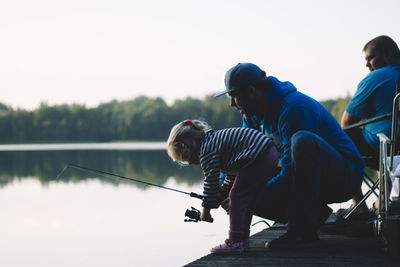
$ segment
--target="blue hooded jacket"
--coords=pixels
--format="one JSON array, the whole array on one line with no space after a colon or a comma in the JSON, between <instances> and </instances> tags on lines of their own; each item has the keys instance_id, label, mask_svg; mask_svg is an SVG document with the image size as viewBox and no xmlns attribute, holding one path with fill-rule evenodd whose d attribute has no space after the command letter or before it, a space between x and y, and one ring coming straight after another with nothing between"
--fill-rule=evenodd
<instances>
[{"instance_id":1,"label":"blue hooded jacket","mask_svg":"<svg viewBox=\"0 0 400 267\"><path fill-rule=\"evenodd\" d=\"M273 140L281 154L281 163L282 171L268 183L272 183L282 179L287 180L291 178L291 139L292 135L301 130L306 130L318 135L339 152L343 156L351 161L356 168L362 173L364 166L364 162L354 144L340 126L334 117L317 101L299 92L291 82L282 82L270 75L268 78L272 85L268 94L267 105L268 108L264 118L257 118L254 116L249 119L243 118L243 127L247 127L257 129L263 132Z\"/></svg>"}]
</instances>

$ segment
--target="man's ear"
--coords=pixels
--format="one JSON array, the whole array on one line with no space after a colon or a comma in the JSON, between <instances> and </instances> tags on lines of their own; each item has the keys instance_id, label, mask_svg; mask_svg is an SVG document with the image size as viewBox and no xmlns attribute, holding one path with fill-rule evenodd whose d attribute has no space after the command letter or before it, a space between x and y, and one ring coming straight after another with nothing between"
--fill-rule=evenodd
<instances>
[{"instance_id":1,"label":"man's ear","mask_svg":"<svg viewBox=\"0 0 400 267\"><path fill-rule=\"evenodd\" d=\"M384 61L385 65L386 66L392 64L393 58L395 57L391 57L393 56L387 54L386 52L383 56L385 63Z\"/></svg>"},{"instance_id":2,"label":"man's ear","mask_svg":"<svg viewBox=\"0 0 400 267\"><path fill-rule=\"evenodd\" d=\"M256 89L253 85L249 85L246 89L246 93L248 97L254 97L256 93Z\"/></svg>"}]
</instances>

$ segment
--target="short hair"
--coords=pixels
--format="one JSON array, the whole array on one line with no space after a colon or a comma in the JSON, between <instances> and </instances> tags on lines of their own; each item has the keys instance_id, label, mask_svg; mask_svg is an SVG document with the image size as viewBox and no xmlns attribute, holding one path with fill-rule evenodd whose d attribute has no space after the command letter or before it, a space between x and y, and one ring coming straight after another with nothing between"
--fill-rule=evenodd
<instances>
[{"instance_id":1,"label":"short hair","mask_svg":"<svg viewBox=\"0 0 400 267\"><path fill-rule=\"evenodd\" d=\"M171 130L167 143L167 150L168 154L173 161L181 165L187 165L190 159L197 153L203 139L206 133L212 129L206 122L198 120L185 120L175 125Z\"/></svg>"},{"instance_id":2,"label":"short hair","mask_svg":"<svg viewBox=\"0 0 400 267\"><path fill-rule=\"evenodd\" d=\"M363 52L365 52L367 48L371 46L377 50L377 52L381 53L384 57L388 64L391 64L399 61L400 59L400 51L396 43L388 36L383 35L381 36L376 37L368 42L367 42L363 48Z\"/></svg>"}]
</instances>

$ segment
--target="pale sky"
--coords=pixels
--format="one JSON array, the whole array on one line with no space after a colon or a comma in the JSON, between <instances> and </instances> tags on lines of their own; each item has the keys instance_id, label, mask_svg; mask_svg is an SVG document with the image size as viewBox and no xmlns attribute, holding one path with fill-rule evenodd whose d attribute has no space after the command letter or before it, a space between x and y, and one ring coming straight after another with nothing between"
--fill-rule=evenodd
<instances>
[{"instance_id":1,"label":"pale sky","mask_svg":"<svg viewBox=\"0 0 400 267\"><path fill-rule=\"evenodd\" d=\"M379 35L390 35L400 46L400 0L337 0L333 1L315 0L286 1L282 0L140 0L0 0L0 101L15 108L33 109L46 101L49 105L78 103L93 106L113 100L127 100L142 95L163 97L168 103L190 96L200 98L224 89L224 73L239 62L253 62L272 75L283 81L289 80L301 91L318 100L341 97L354 93L358 82L369 72L366 67L362 48L367 41Z\"/></svg>"}]
</instances>

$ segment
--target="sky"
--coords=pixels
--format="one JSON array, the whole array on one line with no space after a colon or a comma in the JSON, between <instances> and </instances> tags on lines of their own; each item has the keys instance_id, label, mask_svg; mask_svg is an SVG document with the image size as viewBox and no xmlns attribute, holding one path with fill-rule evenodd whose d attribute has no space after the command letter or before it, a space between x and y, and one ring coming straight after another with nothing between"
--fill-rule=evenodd
<instances>
[{"instance_id":1,"label":"sky","mask_svg":"<svg viewBox=\"0 0 400 267\"><path fill-rule=\"evenodd\" d=\"M360 80L368 73L362 49L366 42L379 35L389 35L400 45L400 0L334 0L302 0L298 1L272 0L139 0L1 0L0 8L0 101L14 108L33 109L45 102L49 105L64 104L81 104L91 107L113 100L124 101L143 95L154 97L161 97L171 104L177 99L183 99L189 96L199 98L224 90L224 75L228 69L240 62L251 62L257 64L269 74L283 81L290 81L302 92L318 100L322 100L353 95Z\"/></svg>"}]
</instances>

